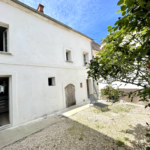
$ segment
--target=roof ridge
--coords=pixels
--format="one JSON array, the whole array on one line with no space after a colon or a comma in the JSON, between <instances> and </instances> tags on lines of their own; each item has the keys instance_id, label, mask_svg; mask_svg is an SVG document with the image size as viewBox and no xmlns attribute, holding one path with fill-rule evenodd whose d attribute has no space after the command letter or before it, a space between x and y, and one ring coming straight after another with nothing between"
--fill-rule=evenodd
<instances>
[{"instance_id":1,"label":"roof ridge","mask_svg":"<svg viewBox=\"0 0 150 150\"><path fill-rule=\"evenodd\" d=\"M98 42L92 41L95 43L100 46L100 44L96 43Z\"/></svg>"},{"instance_id":2,"label":"roof ridge","mask_svg":"<svg viewBox=\"0 0 150 150\"><path fill-rule=\"evenodd\" d=\"M30 10L36 13L37 13L42 16L47 18L48 19L49 19L67 28L85 37L89 39L94 40L92 38L80 32L65 24L47 15L40 12L28 5L23 3L24 2L21 2L17 0L10 0Z\"/></svg>"}]
</instances>

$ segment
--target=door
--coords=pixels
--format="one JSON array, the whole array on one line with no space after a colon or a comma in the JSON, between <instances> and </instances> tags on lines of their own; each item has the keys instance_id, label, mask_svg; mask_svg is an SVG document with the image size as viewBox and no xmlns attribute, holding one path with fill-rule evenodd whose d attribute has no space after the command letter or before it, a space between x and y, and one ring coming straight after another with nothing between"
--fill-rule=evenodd
<instances>
[{"instance_id":1,"label":"door","mask_svg":"<svg viewBox=\"0 0 150 150\"><path fill-rule=\"evenodd\" d=\"M9 78L7 77L0 77L0 113L4 113L9 111Z\"/></svg>"},{"instance_id":2,"label":"door","mask_svg":"<svg viewBox=\"0 0 150 150\"><path fill-rule=\"evenodd\" d=\"M66 103L66 107L70 107L71 106L76 105L75 92L75 86L72 84L70 84L65 87Z\"/></svg>"}]
</instances>

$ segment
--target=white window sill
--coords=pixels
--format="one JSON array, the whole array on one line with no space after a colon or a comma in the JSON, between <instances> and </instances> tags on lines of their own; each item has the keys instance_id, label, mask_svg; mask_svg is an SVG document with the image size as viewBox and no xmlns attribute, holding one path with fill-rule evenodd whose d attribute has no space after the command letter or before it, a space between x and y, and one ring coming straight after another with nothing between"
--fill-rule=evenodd
<instances>
[{"instance_id":1,"label":"white window sill","mask_svg":"<svg viewBox=\"0 0 150 150\"><path fill-rule=\"evenodd\" d=\"M66 59L66 62L71 63L73 63L73 61L67 61Z\"/></svg>"},{"instance_id":2,"label":"white window sill","mask_svg":"<svg viewBox=\"0 0 150 150\"><path fill-rule=\"evenodd\" d=\"M12 53L0 51L0 54L8 55L12 55Z\"/></svg>"}]
</instances>

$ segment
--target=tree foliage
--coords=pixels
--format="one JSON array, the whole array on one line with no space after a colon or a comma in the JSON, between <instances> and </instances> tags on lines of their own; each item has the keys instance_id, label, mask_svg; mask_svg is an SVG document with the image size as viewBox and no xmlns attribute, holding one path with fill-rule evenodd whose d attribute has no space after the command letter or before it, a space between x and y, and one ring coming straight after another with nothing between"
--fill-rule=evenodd
<instances>
[{"instance_id":1,"label":"tree foliage","mask_svg":"<svg viewBox=\"0 0 150 150\"><path fill-rule=\"evenodd\" d=\"M103 79L107 81L111 80L114 81L118 81L126 83L130 83L142 87L142 89L133 93L130 93L129 97L140 96L142 101L148 101L150 94L150 69L147 67L150 66L150 0L119 0L118 4L122 8L117 12L121 11L122 16L118 18L118 20L113 27L109 26L108 30L110 33L102 42L104 45L103 49L99 51L96 58L90 61L88 73L88 77L92 77L96 80Z\"/></svg>"}]
</instances>

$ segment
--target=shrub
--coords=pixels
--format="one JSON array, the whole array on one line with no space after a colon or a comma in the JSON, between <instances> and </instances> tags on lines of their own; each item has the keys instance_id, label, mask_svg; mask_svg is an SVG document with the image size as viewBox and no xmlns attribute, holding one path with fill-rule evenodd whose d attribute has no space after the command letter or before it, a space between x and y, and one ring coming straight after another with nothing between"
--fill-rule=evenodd
<instances>
[{"instance_id":1,"label":"shrub","mask_svg":"<svg viewBox=\"0 0 150 150\"><path fill-rule=\"evenodd\" d=\"M119 100L120 96L122 96L124 92L123 91L119 91L119 88L115 89L116 88L113 88L111 84L107 85L106 87L101 90L101 96L108 96L107 99L109 100L113 100L113 102L115 102Z\"/></svg>"}]
</instances>

